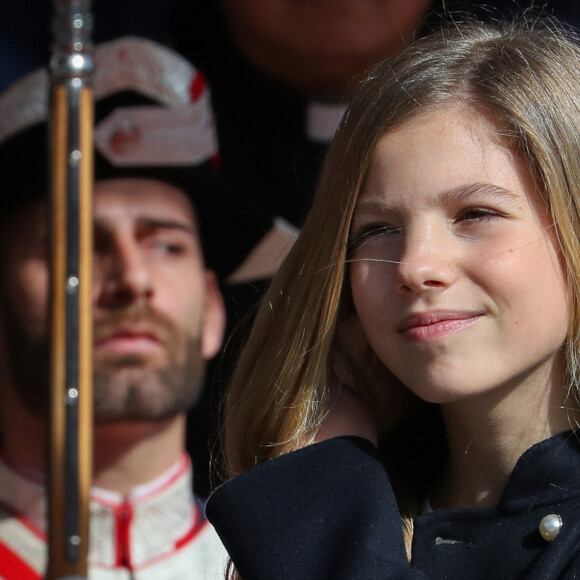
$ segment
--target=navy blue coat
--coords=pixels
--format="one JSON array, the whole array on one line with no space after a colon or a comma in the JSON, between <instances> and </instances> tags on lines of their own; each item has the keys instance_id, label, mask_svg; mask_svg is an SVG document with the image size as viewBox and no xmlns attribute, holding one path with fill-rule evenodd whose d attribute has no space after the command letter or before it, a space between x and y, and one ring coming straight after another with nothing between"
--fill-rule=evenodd
<instances>
[{"instance_id":1,"label":"navy blue coat","mask_svg":"<svg viewBox=\"0 0 580 580\"><path fill-rule=\"evenodd\" d=\"M256 467L217 489L209 500L207 512L244 580L307 580L312 579L355 580L420 579L487 580L518 579L535 580L580 578L580 445L577 434L570 432L544 441L527 450L518 462L496 508L439 510L419 516L415 522L411 565L407 561L403 545L400 517L387 475L375 448L365 440L354 438L339 438L319 443ZM551 541L544 540L539 531L540 520L548 514L559 514L563 524L559 534Z\"/></svg>"}]
</instances>

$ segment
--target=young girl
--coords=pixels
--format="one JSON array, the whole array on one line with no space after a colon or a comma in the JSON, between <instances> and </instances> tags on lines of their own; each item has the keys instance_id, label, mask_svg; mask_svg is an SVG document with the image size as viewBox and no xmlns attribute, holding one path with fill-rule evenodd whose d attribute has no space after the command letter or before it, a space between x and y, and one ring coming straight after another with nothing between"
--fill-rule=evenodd
<instances>
[{"instance_id":1,"label":"young girl","mask_svg":"<svg viewBox=\"0 0 580 580\"><path fill-rule=\"evenodd\" d=\"M215 491L207 510L243 579L514 579L580 578L580 440L574 431L578 420L580 303L580 50L577 39L554 25L468 25L422 38L397 58L374 69L360 87L329 151L314 204L301 236L268 291L230 387L226 411L225 454L232 481Z\"/></svg>"}]
</instances>

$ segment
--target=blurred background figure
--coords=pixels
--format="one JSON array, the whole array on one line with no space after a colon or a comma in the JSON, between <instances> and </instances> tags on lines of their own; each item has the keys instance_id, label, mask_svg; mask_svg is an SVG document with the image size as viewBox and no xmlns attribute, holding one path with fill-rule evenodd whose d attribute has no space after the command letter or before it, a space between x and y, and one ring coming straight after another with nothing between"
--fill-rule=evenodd
<instances>
[{"instance_id":1,"label":"blurred background figure","mask_svg":"<svg viewBox=\"0 0 580 580\"><path fill-rule=\"evenodd\" d=\"M295 225L300 226L310 205L321 162L357 78L371 65L398 52L415 36L421 35L445 19L455 17L461 9L484 19L516 11L516 4L510 0L478 2L466 0L312 0L306 2L293 0L180 0L175 36L176 48L204 71L211 85L225 176L243 191ZM554 10L569 21L575 18L580 10L575 2L554 2Z\"/></svg>"},{"instance_id":2,"label":"blurred background figure","mask_svg":"<svg viewBox=\"0 0 580 580\"><path fill-rule=\"evenodd\" d=\"M445 19L456 17L463 11L482 19L517 13L533 4L531 0L359 0L195 0L95 0L92 5L95 16L95 42L101 42L125 34L135 34L172 45L203 71L210 82L220 144L224 176L238 189L295 225L300 226L310 204L321 161L357 77L371 65L401 49L415 36L421 35ZM50 3L43 0L28 0L23 4L14 2L6 3L0 23L0 88L47 62L50 43ZM574 0L543 2L542 9L573 25L580 23L580 5Z\"/></svg>"}]
</instances>

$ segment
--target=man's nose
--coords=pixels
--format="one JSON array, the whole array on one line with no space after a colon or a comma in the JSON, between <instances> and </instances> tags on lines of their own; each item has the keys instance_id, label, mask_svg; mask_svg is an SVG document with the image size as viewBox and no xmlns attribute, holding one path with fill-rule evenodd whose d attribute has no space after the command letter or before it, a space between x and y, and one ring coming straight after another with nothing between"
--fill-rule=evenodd
<instances>
[{"instance_id":1,"label":"man's nose","mask_svg":"<svg viewBox=\"0 0 580 580\"><path fill-rule=\"evenodd\" d=\"M95 275L97 288L96 305L105 308L121 308L137 301L149 299L153 295L152 279L148 262L136 241L126 240L118 240L105 252L95 258Z\"/></svg>"}]
</instances>

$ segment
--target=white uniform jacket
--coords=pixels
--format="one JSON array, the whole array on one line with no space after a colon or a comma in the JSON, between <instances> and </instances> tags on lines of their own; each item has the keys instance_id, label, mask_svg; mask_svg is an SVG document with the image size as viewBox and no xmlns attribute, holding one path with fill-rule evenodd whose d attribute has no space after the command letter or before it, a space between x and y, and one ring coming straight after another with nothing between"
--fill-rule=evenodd
<instances>
[{"instance_id":1,"label":"white uniform jacket","mask_svg":"<svg viewBox=\"0 0 580 580\"><path fill-rule=\"evenodd\" d=\"M90 523L89 580L223 580L227 554L215 532L205 517L202 503L192 493L192 469L189 457L184 453L180 461L162 476L147 484L135 488L126 498L117 493L95 488L91 490ZM31 472L0 459L0 580L40 580L43 576L46 563L46 510L45 483L43 475Z\"/></svg>"}]
</instances>

